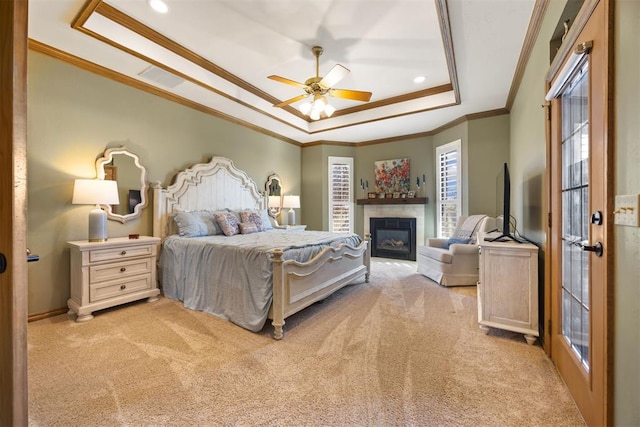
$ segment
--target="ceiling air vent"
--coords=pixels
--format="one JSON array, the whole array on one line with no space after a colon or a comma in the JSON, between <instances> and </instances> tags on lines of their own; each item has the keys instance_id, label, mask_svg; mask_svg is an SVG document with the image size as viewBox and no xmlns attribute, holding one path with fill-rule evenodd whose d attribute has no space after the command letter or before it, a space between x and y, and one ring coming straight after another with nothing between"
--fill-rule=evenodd
<instances>
[{"instance_id":1,"label":"ceiling air vent","mask_svg":"<svg viewBox=\"0 0 640 427\"><path fill-rule=\"evenodd\" d=\"M145 69L137 75L168 88L173 88L185 81L184 79L173 74L158 67L152 65Z\"/></svg>"}]
</instances>

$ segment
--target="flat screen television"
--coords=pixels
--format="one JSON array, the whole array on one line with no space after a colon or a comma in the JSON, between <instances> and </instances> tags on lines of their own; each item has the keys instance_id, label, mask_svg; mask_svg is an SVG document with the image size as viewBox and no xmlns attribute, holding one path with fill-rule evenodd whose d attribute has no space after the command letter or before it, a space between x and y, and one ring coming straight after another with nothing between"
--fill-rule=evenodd
<instances>
[{"instance_id":1,"label":"flat screen television","mask_svg":"<svg viewBox=\"0 0 640 427\"><path fill-rule=\"evenodd\" d=\"M511 233L510 222L510 177L508 164L504 163L503 168L499 173L496 180L497 188L496 187L497 214L499 213L501 207L502 223L502 228L500 235L496 237L489 237L485 238L485 241L490 241L505 242L511 240L520 243L523 241Z\"/></svg>"}]
</instances>

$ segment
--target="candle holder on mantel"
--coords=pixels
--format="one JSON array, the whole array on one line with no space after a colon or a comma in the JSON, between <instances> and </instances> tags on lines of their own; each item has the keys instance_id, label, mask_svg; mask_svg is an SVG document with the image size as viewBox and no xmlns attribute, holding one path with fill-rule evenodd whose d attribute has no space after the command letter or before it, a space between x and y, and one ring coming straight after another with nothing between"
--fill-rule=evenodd
<instances>
[{"instance_id":1,"label":"candle holder on mantel","mask_svg":"<svg viewBox=\"0 0 640 427\"><path fill-rule=\"evenodd\" d=\"M423 173L423 177L421 182L420 177L417 177L416 182L416 190L415 197L426 197L426 187L423 192L422 188L425 187L426 179L425 175Z\"/></svg>"}]
</instances>

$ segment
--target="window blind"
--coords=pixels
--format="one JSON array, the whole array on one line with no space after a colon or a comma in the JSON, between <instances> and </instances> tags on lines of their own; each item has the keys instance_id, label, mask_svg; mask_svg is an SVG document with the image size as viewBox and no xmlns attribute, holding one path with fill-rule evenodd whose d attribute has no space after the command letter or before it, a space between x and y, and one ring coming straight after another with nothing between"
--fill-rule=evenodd
<instances>
[{"instance_id":1,"label":"window blind","mask_svg":"<svg viewBox=\"0 0 640 427\"><path fill-rule=\"evenodd\" d=\"M330 215L329 228L330 231L342 233L350 233L353 229L353 220L352 179L353 159L349 158L337 158L329 157L329 211Z\"/></svg>"},{"instance_id":2,"label":"window blind","mask_svg":"<svg viewBox=\"0 0 640 427\"><path fill-rule=\"evenodd\" d=\"M459 141L437 148L437 170L438 192L437 196L438 213L438 228L437 232L439 237L451 237L457 224L457 218L461 215L460 202L460 171L459 167L460 147Z\"/></svg>"}]
</instances>

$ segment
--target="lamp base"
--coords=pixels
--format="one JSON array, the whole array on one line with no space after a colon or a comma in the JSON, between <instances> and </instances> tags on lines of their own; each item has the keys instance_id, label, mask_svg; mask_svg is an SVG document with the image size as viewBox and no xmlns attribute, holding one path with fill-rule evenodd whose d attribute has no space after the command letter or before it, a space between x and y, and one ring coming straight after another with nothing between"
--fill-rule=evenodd
<instances>
[{"instance_id":1,"label":"lamp base","mask_svg":"<svg viewBox=\"0 0 640 427\"><path fill-rule=\"evenodd\" d=\"M288 212L288 220L287 224L290 225L295 225L296 218L295 217L296 215L294 210L292 209L294 208L290 208Z\"/></svg>"},{"instance_id":2,"label":"lamp base","mask_svg":"<svg viewBox=\"0 0 640 427\"><path fill-rule=\"evenodd\" d=\"M89 215L89 219L88 238L89 242L102 242L107 241L108 237L107 230L107 216L106 212L102 210L98 205L96 208L90 211Z\"/></svg>"}]
</instances>

